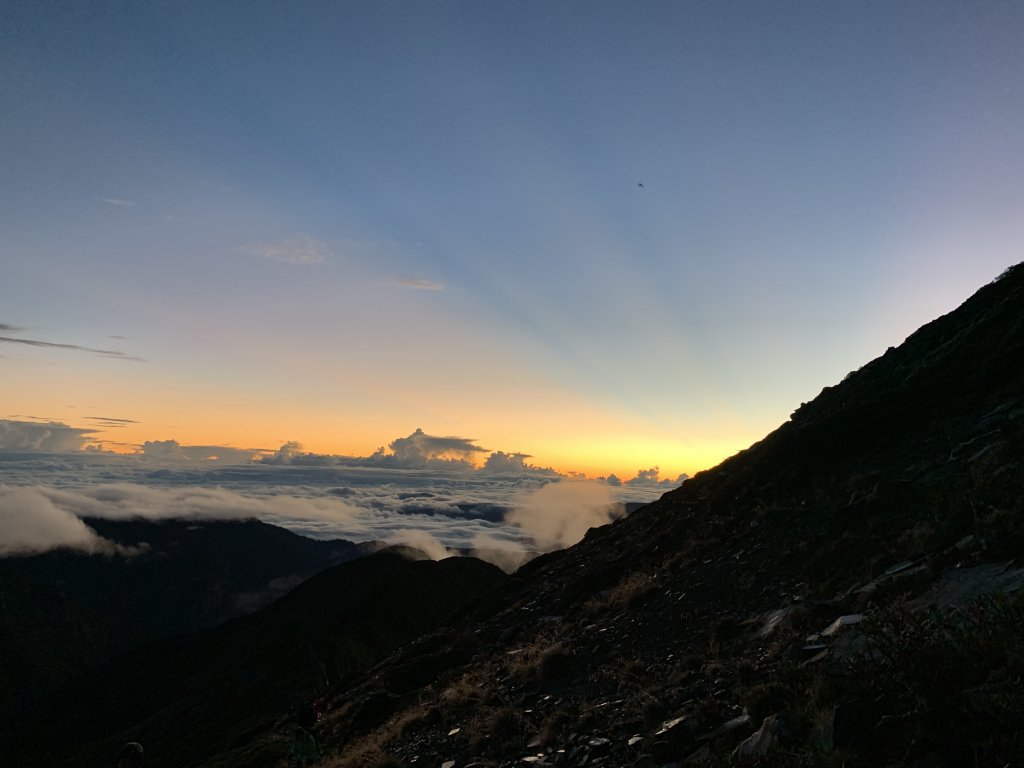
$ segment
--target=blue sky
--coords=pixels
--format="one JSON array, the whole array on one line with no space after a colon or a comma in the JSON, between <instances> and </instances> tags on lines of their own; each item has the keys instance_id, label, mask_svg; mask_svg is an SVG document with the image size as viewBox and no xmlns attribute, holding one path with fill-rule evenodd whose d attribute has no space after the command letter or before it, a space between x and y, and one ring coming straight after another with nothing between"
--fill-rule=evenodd
<instances>
[{"instance_id":1,"label":"blue sky","mask_svg":"<svg viewBox=\"0 0 1024 768\"><path fill-rule=\"evenodd\" d=\"M97 436L123 451L150 439L268 449L295 439L314 451L363 455L412 429L476 439L489 449L530 452L541 466L627 476L655 464L668 476L698 470L763 436L800 403L961 301L1020 257L1024 159L1024 7L1010 2L797 3L709 2L20 3L7 1L0 12L0 169L0 320L22 338L121 352L145 362L124 361L67 348L1 344L3 418L33 416L83 428L87 412L138 422Z\"/></svg>"}]
</instances>

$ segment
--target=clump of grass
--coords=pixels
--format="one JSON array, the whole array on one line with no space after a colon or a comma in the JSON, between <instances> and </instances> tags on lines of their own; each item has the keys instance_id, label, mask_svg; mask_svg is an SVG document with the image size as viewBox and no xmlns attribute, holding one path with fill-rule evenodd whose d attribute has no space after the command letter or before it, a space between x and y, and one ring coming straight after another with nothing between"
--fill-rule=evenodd
<instances>
[{"instance_id":1,"label":"clump of grass","mask_svg":"<svg viewBox=\"0 0 1024 768\"><path fill-rule=\"evenodd\" d=\"M711 654L713 658L719 658L728 645L740 637L743 631L743 624L737 619L730 616L719 621L712 630L709 642Z\"/></svg>"},{"instance_id":2,"label":"clump of grass","mask_svg":"<svg viewBox=\"0 0 1024 768\"><path fill-rule=\"evenodd\" d=\"M746 693L744 701L744 706L753 723L758 725L765 717L779 712L793 701L798 698L799 692L779 682L771 682L751 687Z\"/></svg>"},{"instance_id":3,"label":"clump of grass","mask_svg":"<svg viewBox=\"0 0 1024 768\"><path fill-rule=\"evenodd\" d=\"M548 642L535 645L516 655L510 667L510 675L522 681L537 682L548 682L562 678L571 673L574 667L572 656L563 642Z\"/></svg>"},{"instance_id":4,"label":"clump of grass","mask_svg":"<svg viewBox=\"0 0 1024 768\"><path fill-rule=\"evenodd\" d=\"M658 586L655 576L651 573L637 571L630 574L609 591L606 602L610 606L617 606L634 607L655 592Z\"/></svg>"},{"instance_id":5,"label":"clump of grass","mask_svg":"<svg viewBox=\"0 0 1024 768\"><path fill-rule=\"evenodd\" d=\"M522 748L526 742L526 731L528 723L519 710L511 706L505 706L483 714L474 720L469 729L468 735L470 750L481 754L496 755Z\"/></svg>"},{"instance_id":6,"label":"clump of grass","mask_svg":"<svg viewBox=\"0 0 1024 768\"><path fill-rule=\"evenodd\" d=\"M540 655L536 664L536 676L541 681L549 681L563 678L569 674L573 668L572 656L566 648L563 643L555 643L544 650Z\"/></svg>"}]
</instances>

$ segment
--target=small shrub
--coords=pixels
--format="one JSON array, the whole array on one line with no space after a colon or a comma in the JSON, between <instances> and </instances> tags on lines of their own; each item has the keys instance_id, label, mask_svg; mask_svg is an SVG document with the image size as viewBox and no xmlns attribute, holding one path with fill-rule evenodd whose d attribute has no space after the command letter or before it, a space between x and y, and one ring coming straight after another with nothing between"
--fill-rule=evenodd
<instances>
[{"instance_id":1,"label":"small shrub","mask_svg":"<svg viewBox=\"0 0 1024 768\"><path fill-rule=\"evenodd\" d=\"M511 706L505 706L481 716L473 724L468 735L470 748L476 752L495 755L523 747L526 741L525 732L528 724L519 710Z\"/></svg>"},{"instance_id":2,"label":"small shrub","mask_svg":"<svg viewBox=\"0 0 1024 768\"><path fill-rule=\"evenodd\" d=\"M537 661L536 668L537 678L541 681L549 681L559 679L568 675L573 669L572 657L562 643L556 643L545 649L540 655Z\"/></svg>"},{"instance_id":3,"label":"small shrub","mask_svg":"<svg viewBox=\"0 0 1024 768\"><path fill-rule=\"evenodd\" d=\"M626 577L608 593L607 603L613 606L617 605L629 607L634 607L655 592L657 588L657 581L652 573L633 572Z\"/></svg>"},{"instance_id":4,"label":"small shrub","mask_svg":"<svg viewBox=\"0 0 1024 768\"><path fill-rule=\"evenodd\" d=\"M753 723L758 724L766 717L779 712L797 697L797 692L790 688L778 682L772 682L751 687L746 693L744 704L745 708Z\"/></svg>"},{"instance_id":5,"label":"small shrub","mask_svg":"<svg viewBox=\"0 0 1024 768\"><path fill-rule=\"evenodd\" d=\"M712 631L710 639L710 650L713 657L718 658L726 647L740 636L743 630L743 626L740 621L731 617L720 620Z\"/></svg>"}]
</instances>

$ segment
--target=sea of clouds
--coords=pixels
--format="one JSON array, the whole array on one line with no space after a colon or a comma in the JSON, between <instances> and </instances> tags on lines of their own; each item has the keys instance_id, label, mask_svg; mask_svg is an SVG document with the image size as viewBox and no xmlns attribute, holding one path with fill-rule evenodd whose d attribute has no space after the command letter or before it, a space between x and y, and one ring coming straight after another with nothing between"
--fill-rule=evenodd
<instances>
[{"instance_id":1,"label":"sea of clouds","mask_svg":"<svg viewBox=\"0 0 1024 768\"><path fill-rule=\"evenodd\" d=\"M129 556L133 553L101 537L87 525L88 518L127 519L259 519L310 537L411 544L438 558L457 552L474 552L511 570L531 553L566 547L580 540L589 527L605 524L625 514L627 502L649 502L682 481L659 480L656 468L641 471L629 482L613 477L587 480L529 464L529 455L485 450L466 438L431 436L419 429L364 458L306 453L298 443L287 443L273 452L218 446L186 446L171 440L146 442L130 455L109 453L89 440L90 430L47 421L0 420L0 556L42 552L65 547L88 553Z\"/></svg>"}]
</instances>

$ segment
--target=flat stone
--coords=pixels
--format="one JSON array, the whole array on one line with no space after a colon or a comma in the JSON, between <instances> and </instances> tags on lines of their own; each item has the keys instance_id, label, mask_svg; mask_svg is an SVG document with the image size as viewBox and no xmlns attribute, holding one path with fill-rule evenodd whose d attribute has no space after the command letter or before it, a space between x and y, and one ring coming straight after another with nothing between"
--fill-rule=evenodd
<instances>
[{"instance_id":1,"label":"flat stone","mask_svg":"<svg viewBox=\"0 0 1024 768\"><path fill-rule=\"evenodd\" d=\"M945 571L936 585L928 592L910 603L911 607L917 609L933 606L944 608L954 607L960 608L980 596L996 592L1011 593L1024 588L1024 569L1012 568L1012 562L990 563L978 566Z\"/></svg>"},{"instance_id":2,"label":"flat stone","mask_svg":"<svg viewBox=\"0 0 1024 768\"><path fill-rule=\"evenodd\" d=\"M659 730L654 735L663 735L677 726L686 720L688 716L684 715L664 722Z\"/></svg>"},{"instance_id":3,"label":"flat stone","mask_svg":"<svg viewBox=\"0 0 1024 768\"><path fill-rule=\"evenodd\" d=\"M777 715L771 715L763 720L761 727L753 734L739 744L732 753L734 757L745 755L764 755L778 742L778 735L781 725Z\"/></svg>"},{"instance_id":4,"label":"flat stone","mask_svg":"<svg viewBox=\"0 0 1024 768\"><path fill-rule=\"evenodd\" d=\"M823 636L831 637L844 630L848 627L859 623L863 621L865 617L863 613L843 615L838 618L828 627L820 633Z\"/></svg>"}]
</instances>

